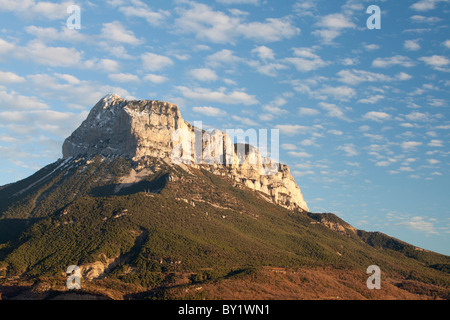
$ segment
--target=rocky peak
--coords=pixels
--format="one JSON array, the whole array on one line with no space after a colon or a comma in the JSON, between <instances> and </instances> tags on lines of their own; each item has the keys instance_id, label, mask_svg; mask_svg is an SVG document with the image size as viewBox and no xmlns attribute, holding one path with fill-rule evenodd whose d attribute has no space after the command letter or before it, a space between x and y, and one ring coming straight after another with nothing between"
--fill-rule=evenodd
<instances>
[{"instance_id":1,"label":"rocky peak","mask_svg":"<svg viewBox=\"0 0 450 320\"><path fill-rule=\"evenodd\" d=\"M63 145L63 157L98 154L103 155L122 155L137 159L147 155L164 157L170 155L171 147L171 136L173 131L182 128L188 128L188 124L182 119L178 106L171 103L151 100L126 100L114 94L105 96L95 105L84 122L65 141Z\"/></svg>"},{"instance_id":2,"label":"rocky peak","mask_svg":"<svg viewBox=\"0 0 450 320\"><path fill-rule=\"evenodd\" d=\"M109 156L115 155L128 157L136 162L147 157L155 157L170 161L174 164L180 164L174 158L174 153L179 155L178 161L196 167L206 167L216 174L229 176L238 183L268 195L270 199L281 205L290 209L298 208L309 211L300 189L291 175L288 166L279 164L268 158L262 157L257 148L252 146L232 143L228 135L218 130L207 132L197 128L184 121L177 105L166 102L151 100L126 100L115 94L111 94L104 97L93 107L85 121L65 141L63 145L63 158L98 155ZM200 162L198 158L198 140L200 140ZM185 143L179 144L184 138L188 138L187 148Z\"/></svg>"}]
</instances>

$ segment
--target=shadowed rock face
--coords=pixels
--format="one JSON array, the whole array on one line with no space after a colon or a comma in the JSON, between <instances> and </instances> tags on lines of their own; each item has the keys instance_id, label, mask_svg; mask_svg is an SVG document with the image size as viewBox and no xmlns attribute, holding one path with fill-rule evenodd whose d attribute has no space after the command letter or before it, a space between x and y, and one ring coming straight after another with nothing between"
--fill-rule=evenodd
<instances>
[{"instance_id":1,"label":"shadowed rock face","mask_svg":"<svg viewBox=\"0 0 450 320\"><path fill-rule=\"evenodd\" d=\"M134 161L138 161L147 157L156 157L170 161L175 165L173 154L182 155L181 162L197 167L207 167L215 174L229 176L239 183L268 195L276 203L290 209L298 208L305 211L309 211L300 189L291 174L288 166L279 164L268 158L261 156L257 148L250 146L241 148L233 144L228 136L218 130L211 132L206 132L197 128L184 121L177 105L166 102L147 100L137 100L131 101L123 99L117 95L108 95L99 101L93 108L84 122L65 141L63 145L63 158L98 155L108 156L117 155L129 157ZM180 130L189 136L188 149L180 148L181 136L173 138ZM200 145L203 157L198 158L198 146ZM199 145L195 143L196 139L201 141Z\"/></svg>"}]
</instances>

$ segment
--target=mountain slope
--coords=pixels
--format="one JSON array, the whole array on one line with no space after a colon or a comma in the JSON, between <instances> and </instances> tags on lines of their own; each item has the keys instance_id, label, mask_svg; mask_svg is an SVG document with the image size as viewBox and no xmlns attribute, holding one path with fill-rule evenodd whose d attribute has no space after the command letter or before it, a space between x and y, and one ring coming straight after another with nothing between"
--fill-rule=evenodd
<instances>
[{"instance_id":1,"label":"mountain slope","mask_svg":"<svg viewBox=\"0 0 450 320\"><path fill-rule=\"evenodd\" d=\"M246 147L243 154L235 154L233 159L241 157L247 161L241 164L175 163L168 157L175 146L168 138L179 125L195 133L195 128L184 122L176 105L151 101L126 101L117 96L107 96L94 107L87 119L64 143L64 157L27 178L0 188L0 293L3 298L49 298L62 297L67 293L65 271L69 265L80 265L83 278L82 292L90 298L108 297L116 299L169 298L263 298L303 298L326 299L337 296L348 299L425 298L449 299L449 271L450 257L423 250L383 234L358 230L331 213L310 213L287 166L278 164L270 177L260 174L266 165L256 148ZM369 290L365 285L367 267L375 264L381 268L383 275L383 289L376 292ZM112 152L111 143L130 145L127 141L136 141L135 145ZM253 164L248 163L252 155L259 160ZM276 283L284 284L276 290ZM213 141L207 140L203 148ZM163 136L155 137L162 130ZM216 137L224 137L220 132Z\"/></svg>"},{"instance_id":2,"label":"mountain slope","mask_svg":"<svg viewBox=\"0 0 450 320\"><path fill-rule=\"evenodd\" d=\"M330 268L344 272L358 270L361 275L370 264L378 264L387 277L413 280L444 288L449 285L448 274L435 267L449 265L449 257L429 252L417 251L416 257L393 246L373 247L373 236L360 230L345 234L329 226L333 216L292 211L267 201L264 194L233 183L232 179L215 175L206 170L168 165L159 159L153 158L155 173L138 182L121 184L133 169L127 159L95 157L91 159L75 159L59 161L45 168L26 180L0 190L1 203L5 204L7 198L13 204L2 210L1 228L11 230L10 236L3 238L0 247L0 257L5 276L40 281L45 278L61 278L66 267L73 264L83 266L83 274L86 279L108 280L138 287L137 291L165 287L168 280L183 282L187 274L199 274L197 280L191 279L191 283L215 280L226 284L230 275L245 270L261 270L266 266L285 268ZM327 223L317 223L318 216L326 219ZM336 217L335 223L346 223ZM24 185L32 186L24 191ZM445 298L445 291L439 295Z\"/></svg>"}]
</instances>

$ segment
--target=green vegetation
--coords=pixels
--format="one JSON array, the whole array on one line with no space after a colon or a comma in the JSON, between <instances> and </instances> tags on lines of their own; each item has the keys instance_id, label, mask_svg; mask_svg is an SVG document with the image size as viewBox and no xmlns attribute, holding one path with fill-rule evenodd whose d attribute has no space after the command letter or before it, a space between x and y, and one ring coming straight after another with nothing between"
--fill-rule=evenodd
<instances>
[{"instance_id":1,"label":"green vegetation","mask_svg":"<svg viewBox=\"0 0 450 320\"><path fill-rule=\"evenodd\" d=\"M189 169L195 174L191 174L178 167L170 167L155 160L149 161L157 173L131 186L124 186L117 192L121 176L129 174L131 167L127 159L106 159L96 157L89 160L70 159L65 167L62 160L43 169L27 179L0 189L0 269L3 275L33 278L62 276L69 265L82 265L100 260L107 265L114 261L108 269L108 279L149 289L173 285L177 274L189 274L190 283L203 283L251 273L263 266L294 268L302 267L330 267L346 270L363 270L372 264L377 264L387 273L438 285L449 286L448 269L450 257L418 250L412 246L382 234L359 231L350 236L336 232L317 222L324 218L331 222L348 225L333 214L324 215L294 212L269 203L245 188L236 187L226 179L212 174L205 170ZM174 181L168 182L168 176L175 177Z\"/></svg>"}]
</instances>

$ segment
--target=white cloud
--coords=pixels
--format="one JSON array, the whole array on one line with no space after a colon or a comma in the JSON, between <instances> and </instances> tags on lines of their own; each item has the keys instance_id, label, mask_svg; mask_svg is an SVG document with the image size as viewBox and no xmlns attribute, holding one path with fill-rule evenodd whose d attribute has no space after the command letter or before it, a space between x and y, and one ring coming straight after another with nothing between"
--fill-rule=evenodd
<instances>
[{"instance_id":1,"label":"white cloud","mask_svg":"<svg viewBox=\"0 0 450 320\"><path fill-rule=\"evenodd\" d=\"M164 76L153 74L148 74L143 77L144 80L149 81L156 84L164 83L164 82L168 81L168 78Z\"/></svg>"},{"instance_id":2,"label":"white cloud","mask_svg":"<svg viewBox=\"0 0 450 320\"><path fill-rule=\"evenodd\" d=\"M369 112L367 112L363 117L364 119L371 120L379 122L381 121L390 120L392 116L384 112L372 111Z\"/></svg>"},{"instance_id":3,"label":"white cloud","mask_svg":"<svg viewBox=\"0 0 450 320\"><path fill-rule=\"evenodd\" d=\"M363 125L359 127L359 130L363 132L369 131L371 129L370 126L366 125Z\"/></svg>"},{"instance_id":4,"label":"white cloud","mask_svg":"<svg viewBox=\"0 0 450 320\"><path fill-rule=\"evenodd\" d=\"M279 129L281 133L289 135L295 135L301 133L306 133L310 131L310 128L305 126L299 125L291 125L285 124L287 125L276 125L276 129Z\"/></svg>"},{"instance_id":5,"label":"white cloud","mask_svg":"<svg viewBox=\"0 0 450 320\"><path fill-rule=\"evenodd\" d=\"M443 42L443 45L448 48L450 49L450 40L447 40Z\"/></svg>"},{"instance_id":6,"label":"white cloud","mask_svg":"<svg viewBox=\"0 0 450 320\"><path fill-rule=\"evenodd\" d=\"M218 43L232 43L238 38L245 38L260 41L271 42L293 37L301 32L291 21L290 18L268 18L263 22L249 22L243 21L241 17L234 16L230 16L223 12L219 11L214 11L209 5L193 2L186 2L188 8L181 6L175 9L179 16L174 23L178 33L185 34L193 33L198 39Z\"/></svg>"},{"instance_id":7,"label":"white cloud","mask_svg":"<svg viewBox=\"0 0 450 320\"><path fill-rule=\"evenodd\" d=\"M207 116L215 117L224 116L226 115L226 112L220 109L213 107L206 106L202 107L193 107L193 111L199 113L203 114Z\"/></svg>"},{"instance_id":8,"label":"white cloud","mask_svg":"<svg viewBox=\"0 0 450 320\"><path fill-rule=\"evenodd\" d=\"M51 20L64 20L67 16L67 8L71 5L73 5L73 2L67 2L55 3L48 1L43 1L25 0L21 1L9 0L0 0L0 11L9 12L13 12L16 14L26 18L37 18Z\"/></svg>"},{"instance_id":9,"label":"white cloud","mask_svg":"<svg viewBox=\"0 0 450 320\"><path fill-rule=\"evenodd\" d=\"M143 68L146 70L151 71L158 71L171 66L174 64L172 60L168 57L161 55L156 54L149 52L146 53L141 55L141 59L143 64Z\"/></svg>"},{"instance_id":10,"label":"white cloud","mask_svg":"<svg viewBox=\"0 0 450 320\"><path fill-rule=\"evenodd\" d=\"M208 88L197 88L191 89L187 87L183 86L177 86L176 88L182 93L184 97L198 101L202 101L222 103L227 104L234 104L253 105L258 103L258 101L254 95L250 95L245 92L241 91L234 91L227 93L225 88L221 88L217 91L213 91Z\"/></svg>"},{"instance_id":11,"label":"white cloud","mask_svg":"<svg viewBox=\"0 0 450 320\"><path fill-rule=\"evenodd\" d=\"M320 17L319 21L315 25L321 29L313 31L312 34L320 37L325 44L329 44L333 42L334 39L341 35L342 32L346 29L353 29L357 27L350 19L351 15L345 15L341 13L335 13Z\"/></svg>"},{"instance_id":12,"label":"white cloud","mask_svg":"<svg viewBox=\"0 0 450 320\"><path fill-rule=\"evenodd\" d=\"M16 46L15 45L0 38L0 55L5 55L9 53L14 50Z\"/></svg>"},{"instance_id":13,"label":"white cloud","mask_svg":"<svg viewBox=\"0 0 450 320\"><path fill-rule=\"evenodd\" d=\"M419 43L420 39L415 39L417 40L405 40L404 43L404 48L409 51L417 51L421 49L421 47Z\"/></svg>"},{"instance_id":14,"label":"white cloud","mask_svg":"<svg viewBox=\"0 0 450 320\"><path fill-rule=\"evenodd\" d=\"M237 84L237 82L231 79L227 78L223 79L224 82L225 83L230 86L236 86Z\"/></svg>"},{"instance_id":15,"label":"white cloud","mask_svg":"<svg viewBox=\"0 0 450 320\"><path fill-rule=\"evenodd\" d=\"M66 27L67 26L61 27L61 31L51 27L40 27L32 25L25 28L26 32L37 37L40 41L44 42L61 41L70 42L74 42L89 41L89 37L75 29L71 30Z\"/></svg>"},{"instance_id":16,"label":"white cloud","mask_svg":"<svg viewBox=\"0 0 450 320\"><path fill-rule=\"evenodd\" d=\"M101 37L108 41L129 44L134 45L138 45L142 43L142 40L137 39L132 31L125 29L121 22L117 21L114 21L109 23L104 23L101 32Z\"/></svg>"},{"instance_id":17,"label":"white cloud","mask_svg":"<svg viewBox=\"0 0 450 320\"><path fill-rule=\"evenodd\" d=\"M206 57L206 64L212 67L216 67L223 66L229 67L241 62L243 62L243 59L235 55L233 51L227 49L223 49L213 54Z\"/></svg>"},{"instance_id":18,"label":"white cloud","mask_svg":"<svg viewBox=\"0 0 450 320\"><path fill-rule=\"evenodd\" d=\"M284 150L295 150L298 148L293 144L282 144L281 147Z\"/></svg>"},{"instance_id":19,"label":"white cloud","mask_svg":"<svg viewBox=\"0 0 450 320\"><path fill-rule=\"evenodd\" d=\"M84 61L83 65L84 65L85 68L95 70L99 70L109 72L116 72L118 71L120 67L118 62L114 60L110 59L99 59L95 58L93 59Z\"/></svg>"},{"instance_id":20,"label":"white cloud","mask_svg":"<svg viewBox=\"0 0 450 320\"><path fill-rule=\"evenodd\" d=\"M5 12L10 11L20 12L28 9L32 6L34 5L34 0L14 1L16 0L0 0L0 10Z\"/></svg>"},{"instance_id":21,"label":"white cloud","mask_svg":"<svg viewBox=\"0 0 450 320\"><path fill-rule=\"evenodd\" d=\"M362 70L351 69L353 70L341 70L336 74L340 77L339 80L344 83L354 85L364 82L389 82L397 80L402 81L411 80L412 76L404 72L399 73L393 77L384 74L371 72Z\"/></svg>"},{"instance_id":22,"label":"white cloud","mask_svg":"<svg viewBox=\"0 0 450 320\"><path fill-rule=\"evenodd\" d=\"M446 72L450 71L448 68L443 68L445 67L449 65L450 65L450 59L444 56L438 55L434 55L432 56L418 58L426 64L436 70L441 71L446 71Z\"/></svg>"},{"instance_id":23,"label":"white cloud","mask_svg":"<svg viewBox=\"0 0 450 320\"><path fill-rule=\"evenodd\" d=\"M440 161L436 159L427 159L427 162L431 165L435 165L440 163L442 161Z\"/></svg>"},{"instance_id":24,"label":"white cloud","mask_svg":"<svg viewBox=\"0 0 450 320\"><path fill-rule=\"evenodd\" d=\"M41 130L52 136L57 136L59 139L63 139L69 135L87 117L88 113L86 110L78 113L68 112L63 112L51 110L27 110L25 111L10 111L0 112L0 117L5 120L14 123L15 125L20 124L25 124L38 130Z\"/></svg>"},{"instance_id":25,"label":"white cloud","mask_svg":"<svg viewBox=\"0 0 450 320\"><path fill-rule=\"evenodd\" d=\"M115 73L117 74L112 74L108 75L108 78L116 82L124 83L133 82L139 82L140 80L141 79L137 76L133 74L127 73Z\"/></svg>"},{"instance_id":26,"label":"white cloud","mask_svg":"<svg viewBox=\"0 0 450 320\"><path fill-rule=\"evenodd\" d=\"M130 5L126 1L127 5L119 6L119 11L123 13L126 17L137 17L145 19L148 23L154 26L159 26L164 23L166 19L170 16L170 12L165 10L152 11L148 6L148 5L141 1L133 0Z\"/></svg>"},{"instance_id":27,"label":"white cloud","mask_svg":"<svg viewBox=\"0 0 450 320\"><path fill-rule=\"evenodd\" d=\"M368 71L352 69L353 70L341 70L336 74L340 77L339 81L349 84L355 85L364 82L382 82L391 81L392 79L391 77L383 74L370 72Z\"/></svg>"},{"instance_id":28,"label":"white cloud","mask_svg":"<svg viewBox=\"0 0 450 320\"><path fill-rule=\"evenodd\" d=\"M340 29L351 28L355 28L356 26L353 22L349 20L350 17L345 15L341 13L334 13L336 14L331 14L321 17L319 21L318 21L316 25L320 27L332 29Z\"/></svg>"},{"instance_id":29,"label":"white cloud","mask_svg":"<svg viewBox=\"0 0 450 320\"><path fill-rule=\"evenodd\" d=\"M403 225L412 230L422 232L429 234L437 234L439 233L435 230L433 222L427 221L422 217L418 216L416 217L411 218L407 219L404 219L407 221L403 221L396 224L399 225Z\"/></svg>"},{"instance_id":30,"label":"white cloud","mask_svg":"<svg viewBox=\"0 0 450 320\"><path fill-rule=\"evenodd\" d=\"M410 121L429 121L429 117L430 117L428 113L423 113L415 111L405 116L406 119Z\"/></svg>"},{"instance_id":31,"label":"white cloud","mask_svg":"<svg viewBox=\"0 0 450 320\"><path fill-rule=\"evenodd\" d=\"M72 2L68 1L60 3L55 3L47 1L38 1L29 9L27 11L31 9L35 15L41 18L45 17L46 19L55 20L59 19L63 19L67 17L67 8L73 4Z\"/></svg>"},{"instance_id":32,"label":"white cloud","mask_svg":"<svg viewBox=\"0 0 450 320\"><path fill-rule=\"evenodd\" d=\"M386 139L381 135L374 134L364 133L363 136L368 138L373 141L378 141Z\"/></svg>"},{"instance_id":33,"label":"white cloud","mask_svg":"<svg viewBox=\"0 0 450 320\"><path fill-rule=\"evenodd\" d=\"M319 95L320 94L324 94L322 95L330 96L337 100L343 101L347 101L347 100L356 96L356 91L352 88L344 86L330 87L332 86L325 86L318 90Z\"/></svg>"},{"instance_id":34,"label":"white cloud","mask_svg":"<svg viewBox=\"0 0 450 320\"><path fill-rule=\"evenodd\" d=\"M252 39L258 41L273 42L291 38L299 34L300 33L300 29L296 27L292 23L289 18L269 18L262 22L257 22L247 23L241 24L237 26L237 31L242 34L245 38Z\"/></svg>"},{"instance_id":35,"label":"white cloud","mask_svg":"<svg viewBox=\"0 0 450 320\"><path fill-rule=\"evenodd\" d=\"M287 153L289 154L289 155L300 158L308 158L312 157L312 155L306 152L302 151L291 151Z\"/></svg>"},{"instance_id":36,"label":"white cloud","mask_svg":"<svg viewBox=\"0 0 450 320\"><path fill-rule=\"evenodd\" d=\"M406 141L401 144L401 147L406 150L413 149L414 149L422 145L422 142L412 141Z\"/></svg>"},{"instance_id":37,"label":"white cloud","mask_svg":"<svg viewBox=\"0 0 450 320\"><path fill-rule=\"evenodd\" d=\"M411 75L404 72L401 72L397 74L395 78L398 80L402 81L406 81L412 79L412 76Z\"/></svg>"},{"instance_id":38,"label":"white cloud","mask_svg":"<svg viewBox=\"0 0 450 320\"><path fill-rule=\"evenodd\" d=\"M68 78L57 74L53 76L48 74L36 74L27 76L27 78L30 82L29 88L32 88L34 91L39 93L39 96L60 101L61 103L65 102L69 105L81 105L85 107L88 106L92 106L102 97L107 93L116 93L124 98L129 98L130 96L128 91L119 87L105 85L92 81L81 80L77 83L66 82Z\"/></svg>"},{"instance_id":39,"label":"white cloud","mask_svg":"<svg viewBox=\"0 0 450 320\"><path fill-rule=\"evenodd\" d=\"M296 163L294 168L298 168L304 170L309 170L315 168L324 169L328 168L328 165L321 163L321 161L317 161L305 160L300 163Z\"/></svg>"},{"instance_id":40,"label":"white cloud","mask_svg":"<svg viewBox=\"0 0 450 320\"><path fill-rule=\"evenodd\" d=\"M325 66L328 64L319 58L317 59L308 59L297 57L293 57L291 58L286 58L283 60L294 65L297 70L301 72L308 72Z\"/></svg>"},{"instance_id":41,"label":"white cloud","mask_svg":"<svg viewBox=\"0 0 450 320\"><path fill-rule=\"evenodd\" d=\"M1 71L0 72L0 82L1 84L14 83L20 83L25 81L25 78L22 77L12 72L6 71L7 72Z\"/></svg>"},{"instance_id":42,"label":"white cloud","mask_svg":"<svg viewBox=\"0 0 450 320\"><path fill-rule=\"evenodd\" d=\"M301 116L314 116L320 114L320 110L319 112L317 109L301 107L302 108L299 108L298 114Z\"/></svg>"},{"instance_id":43,"label":"white cloud","mask_svg":"<svg viewBox=\"0 0 450 320\"><path fill-rule=\"evenodd\" d=\"M322 108L327 112L326 114L327 116L336 118L344 120L349 121L349 120L345 115L341 108L334 104L322 102L320 102L319 105Z\"/></svg>"},{"instance_id":44,"label":"white cloud","mask_svg":"<svg viewBox=\"0 0 450 320\"><path fill-rule=\"evenodd\" d=\"M107 41L102 41L98 42L98 44L103 51L117 58L127 60L134 60L136 57L133 56L128 53L127 50L124 45L116 42L117 43L111 43ZM91 38L95 40L95 37Z\"/></svg>"},{"instance_id":45,"label":"white cloud","mask_svg":"<svg viewBox=\"0 0 450 320\"><path fill-rule=\"evenodd\" d=\"M334 39L341 35L341 31L337 30L323 29L319 30L316 30L312 32L312 34L321 38L324 44L332 44Z\"/></svg>"},{"instance_id":46,"label":"white cloud","mask_svg":"<svg viewBox=\"0 0 450 320\"><path fill-rule=\"evenodd\" d=\"M399 125L405 128L413 128L416 126L410 123L402 123Z\"/></svg>"},{"instance_id":47,"label":"white cloud","mask_svg":"<svg viewBox=\"0 0 450 320\"><path fill-rule=\"evenodd\" d=\"M427 17L419 15L415 15L411 17L411 20L414 22L427 23L431 24L436 23L443 20L437 17Z\"/></svg>"},{"instance_id":48,"label":"white cloud","mask_svg":"<svg viewBox=\"0 0 450 320\"><path fill-rule=\"evenodd\" d=\"M446 2L449 0L420 0L411 5L410 8L417 11L427 11L435 9L438 2Z\"/></svg>"},{"instance_id":49,"label":"white cloud","mask_svg":"<svg viewBox=\"0 0 450 320\"><path fill-rule=\"evenodd\" d=\"M292 172L294 176L297 176L302 177L308 175L314 175L315 173L315 172L311 170L306 171L302 171L296 170ZM317 198L313 200L318 201L320 201L324 199Z\"/></svg>"},{"instance_id":50,"label":"white cloud","mask_svg":"<svg viewBox=\"0 0 450 320\"><path fill-rule=\"evenodd\" d=\"M356 150L356 146L355 145L351 143L348 143L341 146L337 147L337 150L341 150L345 152L348 157L356 156L360 153Z\"/></svg>"},{"instance_id":51,"label":"white cloud","mask_svg":"<svg viewBox=\"0 0 450 320\"><path fill-rule=\"evenodd\" d=\"M249 4L258 5L260 2L260 0L216 0L217 2L228 5L233 4Z\"/></svg>"},{"instance_id":52,"label":"white cloud","mask_svg":"<svg viewBox=\"0 0 450 320\"><path fill-rule=\"evenodd\" d=\"M49 107L47 104L41 101L37 98L32 96L25 96L20 94L16 92L9 92L0 89L0 108L4 109L13 110L22 109L26 110L33 109L48 109ZM7 120L6 118L2 118L2 122Z\"/></svg>"},{"instance_id":53,"label":"white cloud","mask_svg":"<svg viewBox=\"0 0 450 320\"><path fill-rule=\"evenodd\" d=\"M236 33L235 28L240 22L238 18L229 16L222 12L214 11L208 6L204 4L190 2L190 8L177 8L176 10L180 16L175 21L175 25L178 29L180 33L194 33L196 37L202 40L206 40L220 43L232 41Z\"/></svg>"},{"instance_id":54,"label":"white cloud","mask_svg":"<svg viewBox=\"0 0 450 320\"><path fill-rule=\"evenodd\" d=\"M321 57L316 54L309 48L294 48L294 57L288 58L283 59L283 61L293 64L298 71L303 72L308 72L325 66L329 64L329 62L322 61Z\"/></svg>"},{"instance_id":55,"label":"white cloud","mask_svg":"<svg viewBox=\"0 0 450 320\"><path fill-rule=\"evenodd\" d=\"M256 71L262 74L273 77L277 76L279 70L289 69L288 68L287 66L279 63L268 63L266 62L262 64L258 61L250 61L249 60L248 65L253 67L257 70Z\"/></svg>"},{"instance_id":56,"label":"white cloud","mask_svg":"<svg viewBox=\"0 0 450 320\"><path fill-rule=\"evenodd\" d=\"M239 116L233 115L232 117L234 120L239 122L247 126L257 126L258 124L254 121L248 118L241 117Z\"/></svg>"},{"instance_id":57,"label":"white cloud","mask_svg":"<svg viewBox=\"0 0 450 320\"><path fill-rule=\"evenodd\" d=\"M350 66L354 65L358 63L358 59L354 58L353 59L351 58L344 58L346 59L342 59L341 63L346 66Z\"/></svg>"},{"instance_id":58,"label":"white cloud","mask_svg":"<svg viewBox=\"0 0 450 320\"><path fill-rule=\"evenodd\" d=\"M15 54L16 57L22 59L29 59L39 64L56 67L69 67L79 65L81 61L82 54L74 48L58 47L53 47L47 46L43 43L39 41L31 41L24 47L19 48Z\"/></svg>"},{"instance_id":59,"label":"white cloud","mask_svg":"<svg viewBox=\"0 0 450 320\"><path fill-rule=\"evenodd\" d=\"M376 162L375 165L375 166L380 167L386 167L391 165L392 163L388 161L378 161L380 162Z\"/></svg>"},{"instance_id":60,"label":"white cloud","mask_svg":"<svg viewBox=\"0 0 450 320\"><path fill-rule=\"evenodd\" d=\"M374 95L367 98L364 98L357 101L359 103L370 104L374 104L381 100L385 98L383 95Z\"/></svg>"},{"instance_id":61,"label":"white cloud","mask_svg":"<svg viewBox=\"0 0 450 320\"><path fill-rule=\"evenodd\" d=\"M338 136L344 135L343 134L343 132L339 130L333 129L329 130L328 129L328 133Z\"/></svg>"},{"instance_id":62,"label":"white cloud","mask_svg":"<svg viewBox=\"0 0 450 320\"><path fill-rule=\"evenodd\" d=\"M428 146L433 147L443 147L443 141L441 140L431 140L430 144L429 142L428 145Z\"/></svg>"},{"instance_id":63,"label":"white cloud","mask_svg":"<svg viewBox=\"0 0 450 320\"><path fill-rule=\"evenodd\" d=\"M405 56L400 55L396 55L396 56L384 58L377 58L372 62L372 66L374 67L383 68L387 68L398 65L405 67L413 67L415 64L411 60L411 59Z\"/></svg>"},{"instance_id":64,"label":"white cloud","mask_svg":"<svg viewBox=\"0 0 450 320\"><path fill-rule=\"evenodd\" d=\"M368 51L372 51L380 49L380 46L376 44L366 44L365 46L364 44L364 49Z\"/></svg>"},{"instance_id":65,"label":"white cloud","mask_svg":"<svg viewBox=\"0 0 450 320\"><path fill-rule=\"evenodd\" d=\"M80 84L81 81L79 79L72 75L68 74L63 74L55 73L54 76L62 80L63 80L72 85L75 85Z\"/></svg>"},{"instance_id":66,"label":"white cloud","mask_svg":"<svg viewBox=\"0 0 450 320\"><path fill-rule=\"evenodd\" d=\"M215 81L219 78L218 77L215 71L211 69L207 68L201 68L197 69L193 69L189 71L189 74L196 79L200 81Z\"/></svg>"},{"instance_id":67,"label":"white cloud","mask_svg":"<svg viewBox=\"0 0 450 320\"><path fill-rule=\"evenodd\" d=\"M302 141L301 140L300 145L305 146L317 146L315 139L306 139Z\"/></svg>"},{"instance_id":68,"label":"white cloud","mask_svg":"<svg viewBox=\"0 0 450 320\"><path fill-rule=\"evenodd\" d=\"M278 97L263 106L262 109L266 112L260 114L259 117L262 121L270 121L274 119L277 116L284 114L288 114L287 110L280 108L287 103L286 99L282 97Z\"/></svg>"},{"instance_id":69,"label":"white cloud","mask_svg":"<svg viewBox=\"0 0 450 320\"><path fill-rule=\"evenodd\" d=\"M298 16L314 16L314 12L316 8L316 1L312 0L297 0L292 9Z\"/></svg>"},{"instance_id":70,"label":"white cloud","mask_svg":"<svg viewBox=\"0 0 450 320\"><path fill-rule=\"evenodd\" d=\"M271 60L275 59L275 56L273 50L265 46L260 46L255 48L251 51L254 55L255 54L262 60Z\"/></svg>"}]
</instances>

